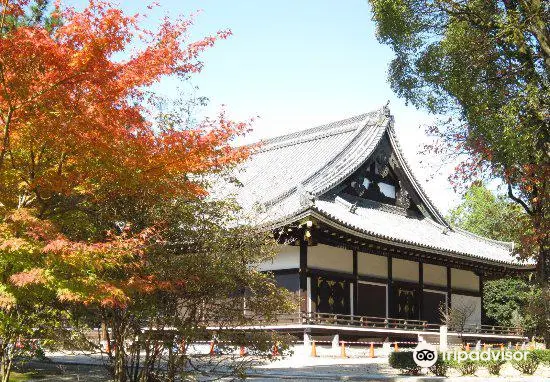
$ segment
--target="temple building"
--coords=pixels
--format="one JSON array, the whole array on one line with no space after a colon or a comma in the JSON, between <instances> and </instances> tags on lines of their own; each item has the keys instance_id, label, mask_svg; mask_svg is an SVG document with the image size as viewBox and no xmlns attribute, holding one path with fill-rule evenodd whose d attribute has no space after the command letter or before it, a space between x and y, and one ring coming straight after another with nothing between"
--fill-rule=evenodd
<instances>
[{"instance_id":1,"label":"temple building","mask_svg":"<svg viewBox=\"0 0 550 382\"><path fill-rule=\"evenodd\" d=\"M396 137L393 118L388 107L379 110L321 126L266 140L236 175L242 186L235 188L238 201L247 211L253 211L258 224L273 231L281 244L279 254L272 260L261 264L260 270L273 272L278 283L296 294L300 300L300 308L295 317L288 317L268 327L297 333L304 330L314 333L346 333L360 337L385 337L394 338L425 334L439 329L442 308L463 307L469 310L464 336L506 339L522 338L516 329L488 326L484 313L482 292L485 280L530 271L533 266L516 261L513 243L490 240L451 226L434 205L415 177L404 157Z\"/></svg>"}]
</instances>

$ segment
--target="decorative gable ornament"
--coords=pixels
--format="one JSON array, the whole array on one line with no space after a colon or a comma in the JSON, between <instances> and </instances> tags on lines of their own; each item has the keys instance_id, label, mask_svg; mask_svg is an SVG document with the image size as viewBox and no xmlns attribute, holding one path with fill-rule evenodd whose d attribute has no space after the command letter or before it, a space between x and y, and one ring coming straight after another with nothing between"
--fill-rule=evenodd
<instances>
[{"instance_id":1,"label":"decorative gable ornament","mask_svg":"<svg viewBox=\"0 0 550 382\"><path fill-rule=\"evenodd\" d=\"M309 191L300 183L297 187L297 192L299 196L299 202L302 207L311 207L315 205L315 196Z\"/></svg>"},{"instance_id":2,"label":"decorative gable ornament","mask_svg":"<svg viewBox=\"0 0 550 382\"><path fill-rule=\"evenodd\" d=\"M407 209L410 207L411 203L408 192L403 186L403 185L401 181L399 181L399 187L400 189L396 196L396 205L402 208Z\"/></svg>"},{"instance_id":3,"label":"decorative gable ornament","mask_svg":"<svg viewBox=\"0 0 550 382\"><path fill-rule=\"evenodd\" d=\"M390 152L388 152L388 149L384 147L380 151L376 156L375 160L378 167L378 172L380 176L384 178L388 176L390 168L389 169Z\"/></svg>"}]
</instances>

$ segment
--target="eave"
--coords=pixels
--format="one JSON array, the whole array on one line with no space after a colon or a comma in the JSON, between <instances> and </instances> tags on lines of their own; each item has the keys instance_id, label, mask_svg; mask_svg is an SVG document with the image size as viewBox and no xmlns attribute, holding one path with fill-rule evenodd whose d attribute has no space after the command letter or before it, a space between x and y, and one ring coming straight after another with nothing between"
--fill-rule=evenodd
<instances>
[{"instance_id":1,"label":"eave","mask_svg":"<svg viewBox=\"0 0 550 382\"><path fill-rule=\"evenodd\" d=\"M533 264L516 264L503 261L498 261L455 251L451 251L406 241L375 234L374 233L357 229L348 225L344 222L338 221L318 210L313 206L293 216L289 216L275 223L270 224L263 228L275 231L281 227L294 226L298 225L304 221L311 220L330 227L344 234L348 235L344 241L348 243L351 247L356 246L362 240L383 244L394 248L398 248L406 251L402 253L390 250L386 252L393 253L398 257L407 258L406 252L411 250L419 254L415 257L424 257L427 255L432 254L442 259L448 259L459 266L459 262L466 262L486 265L492 268L504 269L522 272L529 272L535 270L536 266Z\"/></svg>"}]
</instances>

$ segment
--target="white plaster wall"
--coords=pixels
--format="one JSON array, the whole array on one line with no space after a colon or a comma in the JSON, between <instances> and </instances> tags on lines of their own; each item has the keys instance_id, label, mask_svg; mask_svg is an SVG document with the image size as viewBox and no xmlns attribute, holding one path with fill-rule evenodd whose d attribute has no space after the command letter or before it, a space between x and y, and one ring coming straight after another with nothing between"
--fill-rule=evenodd
<instances>
[{"instance_id":1,"label":"white plaster wall","mask_svg":"<svg viewBox=\"0 0 550 382\"><path fill-rule=\"evenodd\" d=\"M474 309L472 314L466 321L467 325L481 325L481 298L479 297L470 296L455 294L451 294L451 309L458 308L465 308L469 309L471 307Z\"/></svg>"},{"instance_id":2,"label":"white plaster wall","mask_svg":"<svg viewBox=\"0 0 550 382\"><path fill-rule=\"evenodd\" d=\"M419 282L419 267L418 262L394 258L392 260L392 279L397 280L415 282Z\"/></svg>"},{"instance_id":3,"label":"white plaster wall","mask_svg":"<svg viewBox=\"0 0 550 382\"><path fill-rule=\"evenodd\" d=\"M319 244L320 245L308 247L308 255L307 262L308 268L312 268L349 273L353 273L353 254L351 250Z\"/></svg>"},{"instance_id":4,"label":"white plaster wall","mask_svg":"<svg viewBox=\"0 0 550 382\"><path fill-rule=\"evenodd\" d=\"M358 275L364 275L383 278L386 279L387 277L387 257L364 253L358 252L357 266L358 266Z\"/></svg>"},{"instance_id":5,"label":"white plaster wall","mask_svg":"<svg viewBox=\"0 0 550 382\"><path fill-rule=\"evenodd\" d=\"M479 291L479 277L474 273L470 271L452 268L451 271L451 284L452 288L456 288L461 289L473 291Z\"/></svg>"},{"instance_id":6,"label":"white plaster wall","mask_svg":"<svg viewBox=\"0 0 550 382\"><path fill-rule=\"evenodd\" d=\"M447 267L430 264L423 264L423 278L424 284L447 287Z\"/></svg>"},{"instance_id":7,"label":"white plaster wall","mask_svg":"<svg viewBox=\"0 0 550 382\"><path fill-rule=\"evenodd\" d=\"M261 263L258 268L261 271L267 271L283 269L299 268L299 254L300 250L299 246L280 246L278 250L278 254L272 260L268 260Z\"/></svg>"}]
</instances>

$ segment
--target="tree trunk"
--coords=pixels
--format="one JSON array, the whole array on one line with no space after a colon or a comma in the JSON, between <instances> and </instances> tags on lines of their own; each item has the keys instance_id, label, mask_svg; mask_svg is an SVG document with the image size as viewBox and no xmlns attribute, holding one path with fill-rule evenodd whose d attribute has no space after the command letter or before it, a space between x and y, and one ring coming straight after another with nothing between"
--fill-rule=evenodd
<instances>
[{"instance_id":1,"label":"tree trunk","mask_svg":"<svg viewBox=\"0 0 550 382\"><path fill-rule=\"evenodd\" d=\"M127 382L126 363L124 348L124 337L120 327L113 327L114 337L115 341L114 342L115 350L114 348L115 358L115 380L118 382Z\"/></svg>"},{"instance_id":2,"label":"tree trunk","mask_svg":"<svg viewBox=\"0 0 550 382\"><path fill-rule=\"evenodd\" d=\"M545 242L543 242L540 246L538 263L537 264L537 271L538 279L541 284L546 285L550 282L550 255L549 251Z\"/></svg>"},{"instance_id":3,"label":"tree trunk","mask_svg":"<svg viewBox=\"0 0 550 382\"><path fill-rule=\"evenodd\" d=\"M10 377L12 365L13 355L14 357L13 350L9 351L10 347L15 347L15 343L8 340L3 343L3 347L1 357L1 378L2 382L8 382Z\"/></svg>"},{"instance_id":4,"label":"tree trunk","mask_svg":"<svg viewBox=\"0 0 550 382\"><path fill-rule=\"evenodd\" d=\"M107 341L109 340L107 332L107 326L105 321L103 319L101 322L101 336L100 340Z\"/></svg>"}]
</instances>

